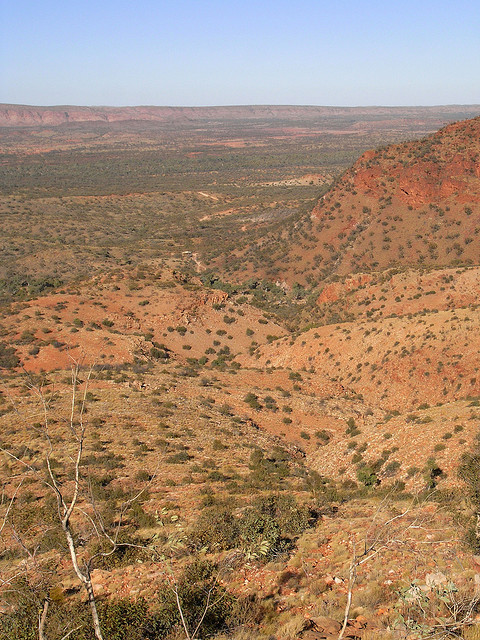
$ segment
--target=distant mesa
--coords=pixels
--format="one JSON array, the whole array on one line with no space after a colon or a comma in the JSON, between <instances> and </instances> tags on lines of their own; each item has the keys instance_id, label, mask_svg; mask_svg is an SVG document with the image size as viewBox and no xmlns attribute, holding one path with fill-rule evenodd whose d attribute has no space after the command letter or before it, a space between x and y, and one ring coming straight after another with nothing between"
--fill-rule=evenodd
<instances>
[{"instance_id":1,"label":"distant mesa","mask_svg":"<svg viewBox=\"0 0 480 640\"><path fill-rule=\"evenodd\" d=\"M399 117L424 117L428 115L441 113L448 117L467 110L465 106L452 105L441 107L342 107L269 105L200 107L136 106L131 107L85 106L37 106L6 104L0 104L0 127L57 126L67 123L98 122L146 121L166 123L215 120L213 119L232 120L295 120L300 118L304 120L333 116L349 115L362 116L386 116L390 118L397 113ZM470 110L480 112L480 106L473 105Z\"/></svg>"}]
</instances>

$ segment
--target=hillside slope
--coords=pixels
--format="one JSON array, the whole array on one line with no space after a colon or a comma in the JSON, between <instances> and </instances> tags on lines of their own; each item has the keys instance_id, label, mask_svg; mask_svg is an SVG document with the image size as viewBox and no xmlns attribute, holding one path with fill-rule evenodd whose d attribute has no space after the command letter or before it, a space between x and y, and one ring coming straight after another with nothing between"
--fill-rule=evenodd
<instances>
[{"instance_id":1,"label":"hillside slope","mask_svg":"<svg viewBox=\"0 0 480 640\"><path fill-rule=\"evenodd\" d=\"M333 188L318 201L309 218L302 222L281 265L276 265L285 279L302 283L356 272L379 271L393 267L440 267L479 263L480 205L480 117L472 120L455 123L420 141L404 143L365 153L337 182Z\"/></svg>"}]
</instances>

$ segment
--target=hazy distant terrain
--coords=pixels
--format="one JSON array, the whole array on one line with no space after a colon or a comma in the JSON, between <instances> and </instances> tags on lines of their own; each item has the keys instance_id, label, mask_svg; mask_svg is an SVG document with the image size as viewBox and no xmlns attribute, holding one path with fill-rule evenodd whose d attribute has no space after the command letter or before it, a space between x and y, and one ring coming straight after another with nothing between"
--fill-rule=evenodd
<instances>
[{"instance_id":1,"label":"hazy distant terrain","mask_svg":"<svg viewBox=\"0 0 480 640\"><path fill-rule=\"evenodd\" d=\"M454 105L427 107L344 107L257 105L248 106L178 107L144 106L125 107L35 106L0 104L0 126L26 126L47 125L54 126L79 122L99 122L152 121L176 126L197 122L229 121L233 123L259 121L314 122L318 124L347 122L358 121L381 120L404 119L433 123L440 121L468 118L478 114L479 105Z\"/></svg>"}]
</instances>

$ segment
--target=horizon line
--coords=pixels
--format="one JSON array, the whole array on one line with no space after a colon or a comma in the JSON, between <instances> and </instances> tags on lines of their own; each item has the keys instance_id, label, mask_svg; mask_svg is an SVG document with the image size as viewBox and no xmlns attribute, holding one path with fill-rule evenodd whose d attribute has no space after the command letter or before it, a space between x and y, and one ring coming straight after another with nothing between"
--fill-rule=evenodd
<instances>
[{"instance_id":1,"label":"horizon line","mask_svg":"<svg viewBox=\"0 0 480 640\"><path fill-rule=\"evenodd\" d=\"M0 107L55 108L77 107L82 108L104 108L117 109L140 108L195 109L222 108L255 107L309 108L313 108L367 109L380 108L387 109L418 108L431 109L443 107L480 107L480 103L456 103L434 104L429 105L421 104L405 104L387 105L381 104L351 105L329 104L304 104L250 103L228 104L197 105L139 104L116 105L102 104L60 104L43 105L23 103L18 103L0 102Z\"/></svg>"}]
</instances>

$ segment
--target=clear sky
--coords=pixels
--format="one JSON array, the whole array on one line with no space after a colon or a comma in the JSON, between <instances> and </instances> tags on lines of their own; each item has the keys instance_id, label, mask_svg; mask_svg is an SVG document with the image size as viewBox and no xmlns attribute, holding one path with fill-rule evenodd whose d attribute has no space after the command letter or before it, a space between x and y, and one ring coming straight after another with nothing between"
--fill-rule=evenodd
<instances>
[{"instance_id":1,"label":"clear sky","mask_svg":"<svg viewBox=\"0 0 480 640\"><path fill-rule=\"evenodd\" d=\"M96 105L216 105L237 104L390 105L480 104L480 0L290 0L130 0L0 0L0 102L46 105L61 104Z\"/></svg>"}]
</instances>

